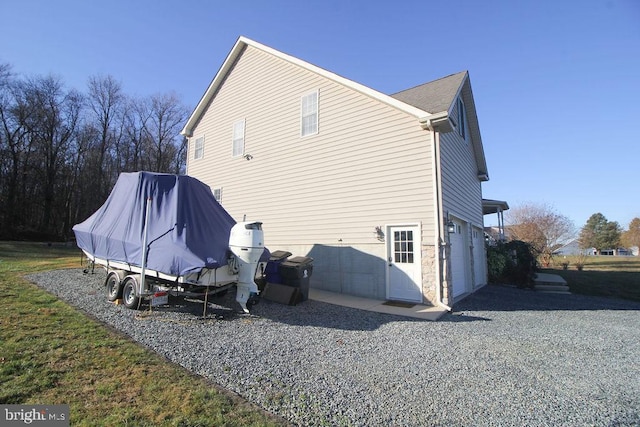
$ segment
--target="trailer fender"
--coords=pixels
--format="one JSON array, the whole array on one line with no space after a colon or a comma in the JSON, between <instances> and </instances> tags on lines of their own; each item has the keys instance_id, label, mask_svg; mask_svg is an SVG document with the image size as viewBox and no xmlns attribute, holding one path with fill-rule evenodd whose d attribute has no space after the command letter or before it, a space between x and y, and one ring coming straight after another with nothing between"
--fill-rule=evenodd
<instances>
[{"instance_id":1,"label":"trailer fender","mask_svg":"<svg viewBox=\"0 0 640 427\"><path fill-rule=\"evenodd\" d=\"M115 269L109 268L108 270L108 274L109 274L113 273L117 275L118 279L121 281L125 278L128 273L127 271L119 269Z\"/></svg>"}]
</instances>

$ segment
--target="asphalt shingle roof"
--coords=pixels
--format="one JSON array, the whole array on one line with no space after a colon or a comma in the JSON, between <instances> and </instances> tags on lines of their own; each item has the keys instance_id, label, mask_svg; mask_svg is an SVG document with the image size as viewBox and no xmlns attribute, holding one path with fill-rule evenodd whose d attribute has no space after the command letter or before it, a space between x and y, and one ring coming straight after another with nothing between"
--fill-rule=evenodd
<instances>
[{"instance_id":1,"label":"asphalt shingle roof","mask_svg":"<svg viewBox=\"0 0 640 427\"><path fill-rule=\"evenodd\" d=\"M448 110L452 104L467 73L465 70L421 85L389 95L398 100L432 114Z\"/></svg>"}]
</instances>

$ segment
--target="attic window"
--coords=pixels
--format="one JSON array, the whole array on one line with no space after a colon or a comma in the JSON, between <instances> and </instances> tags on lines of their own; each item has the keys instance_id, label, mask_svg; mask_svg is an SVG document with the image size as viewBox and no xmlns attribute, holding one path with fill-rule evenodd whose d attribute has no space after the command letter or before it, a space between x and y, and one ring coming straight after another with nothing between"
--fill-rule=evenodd
<instances>
[{"instance_id":1,"label":"attic window","mask_svg":"<svg viewBox=\"0 0 640 427\"><path fill-rule=\"evenodd\" d=\"M457 114L459 122L457 128L459 134L462 138L466 140L466 125L467 123L464 103L461 98L458 98L457 105Z\"/></svg>"},{"instance_id":2,"label":"attic window","mask_svg":"<svg viewBox=\"0 0 640 427\"><path fill-rule=\"evenodd\" d=\"M301 137L313 135L318 133L318 90L303 96L301 99Z\"/></svg>"},{"instance_id":3,"label":"attic window","mask_svg":"<svg viewBox=\"0 0 640 427\"><path fill-rule=\"evenodd\" d=\"M194 154L194 158L195 160L203 158L204 150L204 137L200 137L195 140Z\"/></svg>"}]
</instances>

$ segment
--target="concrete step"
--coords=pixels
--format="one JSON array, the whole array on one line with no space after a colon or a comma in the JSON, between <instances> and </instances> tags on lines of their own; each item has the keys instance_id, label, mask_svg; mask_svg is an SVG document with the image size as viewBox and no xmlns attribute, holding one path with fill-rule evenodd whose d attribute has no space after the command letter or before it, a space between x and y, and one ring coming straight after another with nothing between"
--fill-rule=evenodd
<instances>
[{"instance_id":1,"label":"concrete step","mask_svg":"<svg viewBox=\"0 0 640 427\"><path fill-rule=\"evenodd\" d=\"M542 290L536 290L537 292L551 294L558 294L567 295L571 295L571 292L569 291L560 291Z\"/></svg>"},{"instance_id":2,"label":"concrete step","mask_svg":"<svg viewBox=\"0 0 640 427\"><path fill-rule=\"evenodd\" d=\"M554 284L540 284L536 283L534 287L535 290L560 291L568 291L569 289L570 288L566 285Z\"/></svg>"},{"instance_id":3,"label":"concrete step","mask_svg":"<svg viewBox=\"0 0 640 427\"><path fill-rule=\"evenodd\" d=\"M534 289L536 292L553 293L570 294L570 290L567 285L557 284L540 284L536 282Z\"/></svg>"},{"instance_id":4,"label":"concrete step","mask_svg":"<svg viewBox=\"0 0 640 427\"><path fill-rule=\"evenodd\" d=\"M566 280L560 276L555 274L541 273L536 273L536 278L535 276L534 282L537 286L539 284L550 285L566 285Z\"/></svg>"},{"instance_id":5,"label":"concrete step","mask_svg":"<svg viewBox=\"0 0 640 427\"><path fill-rule=\"evenodd\" d=\"M570 290L567 284L565 279L560 276L555 274L541 273L537 273L534 282L534 287L535 291L545 293L570 294Z\"/></svg>"},{"instance_id":6,"label":"concrete step","mask_svg":"<svg viewBox=\"0 0 640 427\"><path fill-rule=\"evenodd\" d=\"M535 280L534 281L534 285L537 286L566 286L566 282L543 282Z\"/></svg>"}]
</instances>

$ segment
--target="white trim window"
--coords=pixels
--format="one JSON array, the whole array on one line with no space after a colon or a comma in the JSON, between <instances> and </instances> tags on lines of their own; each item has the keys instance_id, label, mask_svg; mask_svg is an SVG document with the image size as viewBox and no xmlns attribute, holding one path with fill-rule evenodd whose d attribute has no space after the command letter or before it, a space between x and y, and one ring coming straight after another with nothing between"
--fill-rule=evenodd
<instances>
[{"instance_id":1,"label":"white trim window","mask_svg":"<svg viewBox=\"0 0 640 427\"><path fill-rule=\"evenodd\" d=\"M464 103L461 98L458 98L457 105L458 121L458 125L457 129L459 134L462 138L466 140L466 123L467 123Z\"/></svg>"},{"instance_id":2,"label":"white trim window","mask_svg":"<svg viewBox=\"0 0 640 427\"><path fill-rule=\"evenodd\" d=\"M245 119L242 119L235 122L233 126L232 154L233 158L234 157L244 156L245 135Z\"/></svg>"},{"instance_id":3,"label":"white trim window","mask_svg":"<svg viewBox=\"0 0 640 427\"><path fill-rule=\"evenodd\" d=\"M215 200L219 203L221 203L222 192L222 188L215 188L213 191L213 193Z\"/></svg>"},{"instance_id":4,"label":"white trim window","mask_svg":"<svg viewBox=\"0 0 640 427\"><path fill-rule=\"evenodd\" d=\"M318 108L319 90L314 91L301 97L301 129L300 133L301 137L318 134Z\"/></svg>"},{"instance_id":5,"label":"white trim window","mask_svg":"<svg viewBox=\"0 0 640 427\"><path fill-rule=\"evenodd\" d=\"M197 160L203 158L204 154L204 136L195 139L194 146L194 160Z\"/></svg>"}]
</instances>

